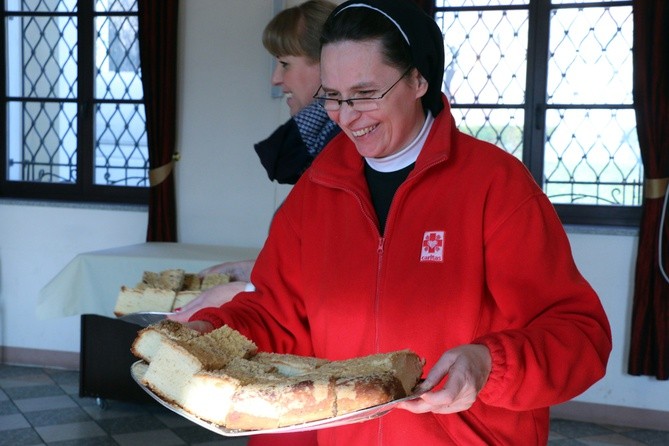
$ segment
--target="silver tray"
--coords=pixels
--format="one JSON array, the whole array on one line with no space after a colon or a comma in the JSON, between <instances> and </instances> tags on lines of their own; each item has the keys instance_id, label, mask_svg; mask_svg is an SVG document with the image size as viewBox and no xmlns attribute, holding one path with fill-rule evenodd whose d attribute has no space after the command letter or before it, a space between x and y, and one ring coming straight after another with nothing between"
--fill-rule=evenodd
<instances>
[{"instance_id":1,"label":"silver tray","mask_svg":"<svg viewBox=\"0 0 669 446\"><path fill-rule=\"evenodd\" d=\"M160 321L164 319L172 313L164 312L138 312L136 313L132 313L119 317L119 320L139 325L143 327L147 327Z\"/></svg>"},{"instance_id":2,"label":"silver tray","mask_svg":"<svg viewBox=\"0 0 669 446\"><path fill-rule=\"evenodd\" d=\"M141 383L141 372L139 368L147 364L140 360L134 363L131 367L131 374L136 383L155 400L168 409L180 415L194 423L218 434L231 437L238 436L246 436L260 434L281 433L300 432L334 427L358 423L374 419L382 416L390 412L400 402L418 398L421 394L415 394L383 404L360 410L343 415L284 427L258 430L244 430L228 429L199 418L177 406L163 400L150 389Z\"/></svg>"}]
</instances>

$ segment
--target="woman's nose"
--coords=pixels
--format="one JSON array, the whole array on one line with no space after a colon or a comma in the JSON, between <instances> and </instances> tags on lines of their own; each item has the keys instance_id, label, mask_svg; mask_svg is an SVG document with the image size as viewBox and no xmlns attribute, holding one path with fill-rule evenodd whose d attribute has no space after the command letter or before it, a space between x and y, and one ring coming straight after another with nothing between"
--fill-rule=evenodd
<instances>
[{"instance_id":1,"label":"woman's nose","mask_svg":"<svg viewBox=\"0 0 669 446\"><path fill-rule=\"evenodd\" d=\"M354 122L360 115L362 113L356 110L346 102L342 102L338 111L336 112L338 113L337 120L333 119L341 125L343 126L347 126Z\"/></svg>"},{"instance_id":2,"label":"woman's nose","mask_svg":"<svg viewBox=\"0 0 669 446\"><path fill-rule=\"evenodd\" d=\"M272 73L271 79L271 83L273 86L277 86L282 84L283 82L283 76L282 67L278 64L277 64L274 69Z\"/></svg>"}]
</instances>

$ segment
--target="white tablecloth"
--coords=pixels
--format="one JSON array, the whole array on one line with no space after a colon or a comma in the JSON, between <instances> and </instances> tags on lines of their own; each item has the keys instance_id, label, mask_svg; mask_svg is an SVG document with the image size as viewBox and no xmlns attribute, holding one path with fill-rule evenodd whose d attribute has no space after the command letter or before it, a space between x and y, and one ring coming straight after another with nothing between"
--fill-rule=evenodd
<instances>
[{"instance_id":1,"label":"white tablecloth","mask_svg":"<svg viewBox=\"0 0 669 446\"><path fill-rule=\"evenodd\" d=\"M64 317L82 314L97 314L111 317L121 285L134 286L141 280L144 271L158 272L168 269L180 268L190 273L196 273L205 268L221 262L255 259L260 249L189 244L153 242L79 254L41 290L37 307L37 317L42 318Z\"/></svg>"}]
</instances>

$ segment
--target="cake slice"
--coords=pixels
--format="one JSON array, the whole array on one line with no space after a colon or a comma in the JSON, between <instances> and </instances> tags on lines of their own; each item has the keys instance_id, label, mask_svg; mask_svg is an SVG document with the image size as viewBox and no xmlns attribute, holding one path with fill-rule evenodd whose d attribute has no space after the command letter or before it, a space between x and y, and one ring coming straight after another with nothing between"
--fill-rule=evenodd
<instances>
[{"instance_id":1,"label":"cake slice","mask_svg":"<svg viewBox=\"0 0 669 446\"><path fill-rule=\"evenodd\" d=\"M136 310L141 307L141 301L143 294L143 290L122 286L121 288L115 304L114 313L118 318L138 311Z\"/></svg>"},{"instance_id":2,"label":"cake slice","mask_svg":"<svg viewBox=\"0 0 669 446\"><path fill-rule=\"evenodd\" d=\"M176 294L174 291L161 289L149 288L141 289L122 286L115 305L114 314L119 317L132 313L153 311L151 312L170 312L173 306Z\"/></svg>"},{"instance_id":3,"label":"cake slice","mask_svg":"<svg viewBox=\"0 0 669 446\"><path fill-rule=\"evenodd\" d=\"M170 403L179 405L188 391L187 385L191 377L202 370L202 363L199 358L184 347L184 343L170 339L162 338L158 350L153 354L147 370L141 382L164 400Z\"/></svg>"},{"instance_id":4,"label":"cake slice","mask_svg":"<svg viewBox=\"0 0 669 446\"><path fill-rule=\"evenodd\" d=\"M143 291L143 294L137 312L170 312L173 308L176 292L172 290L148 288Z\"/></svg>"},{"instance_id":5,"label":"cake slice","mask_svg":"<svg viewBox=\"0 0 669 446\"><path fill-rule=\"evenodd\" d=\"M329 362L325 359L287 354L281 354L260 352L251 358L252 361L270 365L276 368L278 373L287 377L292 377L299 376L314 372L317 368Z\"/></svg>"},{"instance_id":6,"label":"cake slice","mask_svg":"<svg viewBox=\"0 0 669 446\"><path fill-rule=\"evenodd\" d=\"M371 355L340 361L334 361L319 367L319 373L328 374L336 380L335 385L337 415L341 415L365 408L389 402L410 395L422 375L423 362L416 354L408 350L404 350L388 353Z\"/></svg>"},{"instance_id":7,"label":"cake slice","mask_svg":"<svg viewBox=\"0 0 669 446\"><path fill-rule=\"evenodd\" d=\"M208 422L234 430L258 430L282 427L338 416L385 403L410 395L422 375L423 362L414 352L404 350L338 361L284 354L257 352L257 346L239 332L225 325L204 335L178 323L165 320L140 331L132 347L132 353L150 363L139 381L161 398Z\"/></svg>"},{"instance_id":8,"label":"cake slice","mask_svg":"<svg viewBox=\"0 0 669 446\"><path fill-rule=\"evenodd\" d=\"M131 347L131 352L137 357L147 362L151 362L152 358L159 347L162 339L170 339L183 342L187 341L201 335L198 331L192 329L180 323L165 318L164 320L140 330Z\"/></svg>"},{"instance_id":9,"label":"cake slice","mask_svg":"<svg viewBox=\"0 0 669 446\"><path fill-rule=\"evenodd\" d=\"M163 335L158 337L158 346L152 353L150 342L145 340L143 347L134 349L138 351L144 348L149 352L143 355L149 358L149 367L141 382L166 401L183 407L190 391L191 379L198 373L223 369L229 364L237 359L250 356L257 351L256 345L238 332L227 326L223 326L204 335L193 335L186 326L182 329L176 328L170 324L165 324L162 330L158 329L152 331ZM268 369L272 367L259 364L253 367L259 369ZM201 383L195 379L195 385ZM198 411L197 415L202 416Z\"/></svg>"},{"instance_id":10,"label":"cake slice","mask_svg":"<svg viewBox=\"0 0 669 446\"><path fill-rule=\"evenodd\" d=\"M257 345L237 331L226 325L224 325L204 335L199 339L211 339L215 348L223 352L232 357L249 358L257 353Z\"/></svg>"},{"instance_id":11,"label":"cake slice","mask_svg":"<svg viewBox=\"0 0 669 446\"><path fill-rule=\"evenodd\" d=\"M417 384L422 374L423 362L415 353L409 350L400 350L392 352L376 354L339 361L332 361L322 366L322 373L330 373L339 378L348 378L354 376L373 376L378 374L389 373L396 377L401 384L401 389L404 394L398 397L402 397L410 395Z\"/></svg>"},{"instance_id":12,"label":"cake slice","mask_svg":"<svg viewBox=\"0 0 669 446\"><path fill-rule=\"evenodd\" d=\"M219 285L226 284L230 282L230 276L226 274L222 273L212 273L205 276L202 280L200 287L203 291L214 287Z\"/></svg>"},{"instance_id":13,"label":"cake slice","mask_svg":"<svg viewBox=\"0 0 669 446\"><path fill-rule=\"evenodd\" d=\"M181 308L190 302L198 297L202 293L198 290L188 290L184 291L180 291L176 293L175 299L173 305L172 311L177 308Z\"/></svg>"},{"instance_id":14,"label":"cake slice","mask_svg":"<svg viewBox=\"0 0 669 446\"><path fill-rule=\"evenodd\" d=\"M169 269L160 272L160 280L158 288L175 291L175 292L181 290L184 282L185 276L185 270L181 269Z\"/></svg>"},{"instance_id":15,"label":"cake slice","mask_svg":"<svg viewBox=\"0 0 669 446\"><path fill-rule=\"evenodd\" d=\"M251 430L275 428L279 426L279 419L283 411L282 407L278 403L280 397L285 388L282 384L282 379L278 376L265 373L260 374L250 371L226 369L225 374L238 380L242 383L234 393L230 402L231 406L225 420L225 426L230 429Z\"/></svg>"},{"instance_id":16,"label":"cake slice","mask_svg":"<svg viewBox=\"0 0 669 446\"><path fill-rule=\"evenodd\" d=\"M190 273L186 273L184 277L183 285L182 287L182 291L195 291L200 290L201 286L201 278L196 274Z\"/></svg>"},{"instance_id":17,"label":"cake slice","mask_svg":"<svg viewBox=\"0 0 669 446\"><path fill-rule=\"evenodd\" d=\"M255 363L239 358L233 358L224 370L201 371L193 375L187 385L187 389L179 403L185 410L200 417L204 420L222 426L226 425L226 420L232 407L234 395L240 388L254 380L256 375L265 374L273 370L271 366Z\"/></svg>"},{"instance_id":18,"label":"cake slice","mask_svg":"<svg viewBox=\"0 0 669 446\"><path fill-rule=\"evenodd\" d=\"M289 426L301 423L329 418L335 416L337 412L335 381L332 377L318 373L313 373L287 378L284 384L284 389L281 394L279 404L282 409L279 419L279 427Z\"/></svg>"},{"instance_id":19,"label":"cake slice","mask_svg":"<svg viewBox=\"0 0 669 446\"><path fill-rule=\"evenodd\" d=\"M139 331L131 347L131 352L139 358L151 363L157 352L162 346L163 340L170 340L175 342L179 348L172 353L176 355L180 354L195 358L200 364L200 368L207 370L214 370L223 368L234 358L247 358L257 353L257 346L251 341L240 333L225 325L204 335L180 323L166 319Z\"/></svg>"}]
</instances>

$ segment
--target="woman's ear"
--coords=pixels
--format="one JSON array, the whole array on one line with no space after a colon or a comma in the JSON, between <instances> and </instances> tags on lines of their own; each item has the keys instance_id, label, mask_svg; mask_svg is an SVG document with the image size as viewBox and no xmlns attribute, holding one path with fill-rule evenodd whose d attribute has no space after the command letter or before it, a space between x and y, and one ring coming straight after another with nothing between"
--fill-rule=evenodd
<instances>
[{"instance_id":1,"label":"woman's ear","mask_svg":"<svg viewBox=\"0 0 669 446\"><path fill-rule=\"evenodd\" d=\"M415 69L413 74L416 84L416 98L420 98L426 94L429 85L427 81L417 69Z\"/></svg>"}]
</instances>

